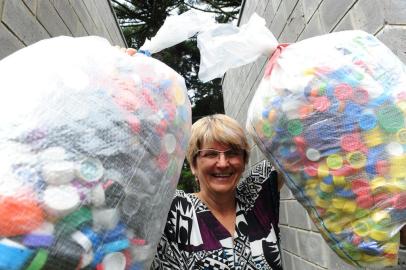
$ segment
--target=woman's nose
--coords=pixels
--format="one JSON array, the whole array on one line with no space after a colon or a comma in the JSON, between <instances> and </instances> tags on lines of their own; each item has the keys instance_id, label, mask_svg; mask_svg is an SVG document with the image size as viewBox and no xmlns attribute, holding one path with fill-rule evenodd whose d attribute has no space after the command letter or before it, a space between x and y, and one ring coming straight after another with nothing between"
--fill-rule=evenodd
<instances>
[{"instance_id":1,"label":"woman's nose","mask_svg":"<svg viewBox=\"0 0 406 270\"><path fill-rule=\"evenodd\" d=\"M227 166L229 163L227 156L226 157L225 153L219 153L219 155L217 163L218 166Z\"/></svg>"}]
</instances>

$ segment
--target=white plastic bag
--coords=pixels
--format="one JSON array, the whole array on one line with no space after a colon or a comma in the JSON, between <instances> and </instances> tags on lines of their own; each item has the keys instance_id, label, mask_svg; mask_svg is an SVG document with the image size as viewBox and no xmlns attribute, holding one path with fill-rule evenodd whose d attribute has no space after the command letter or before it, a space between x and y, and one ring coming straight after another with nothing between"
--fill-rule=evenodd
<instances>
[{"instance_id":1,"label":"white plastic bag","mask_svg":"<svg viewBox=\"0 0 406 270\"><path fill-rule=\"evenodd\" d=\"M184 159L191 123L191 109L183 77L159 61L141 54L131 57L111 46L106 40L96 37L71 38L66 36L37 42L0 61L0 238L0 269L21 269L24 265L30 269L69 269L107 267L114 265L120 269L126 265L134 269L147 269L152 261L174 193Z\"/></svg>"},{"instance_id":2,"label":"white plastic bag","mask_svg":"<svg viewBox=\"0 0 406 270\"><path fill-rule=\"evenodd\" d=\"M201 56L199 71L199 79L205 82L209 81L215 78L222 77L227 70L253 62L261 55L269 56L275 49L277 45L277 41L270 31L266 28L264 19L254 13L251 17L247 24L237 27L230 24L219 24L199 33L197 40Z\"/></svg>"}]
</instances>

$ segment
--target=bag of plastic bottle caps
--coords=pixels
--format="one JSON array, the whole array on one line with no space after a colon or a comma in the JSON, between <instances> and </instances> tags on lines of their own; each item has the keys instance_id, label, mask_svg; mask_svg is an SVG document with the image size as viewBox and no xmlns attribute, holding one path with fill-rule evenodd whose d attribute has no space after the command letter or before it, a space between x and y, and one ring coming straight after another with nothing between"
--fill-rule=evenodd
<instances>
[{"instance_id":1,"label":"bag of plastic bottle caps","mask_svg":"<svg viewBox=\"0 0 406 270\"><path fill-rule=\"evenodd\" d=\"M183 77L161 62L142 54L131 57L110 45L106 40L96 37L73 38L69 37L59 37L42 41L20 50L0 62L0 237L0 269L16 270L23 269L123 269L147 269L152 261L174 193L184 159L191 121L191 110Z\"/></svg>"},{"instance_id":2,"label":"bag of plastic bottle caps","mask_svg":"<svg viewBox=\"0 0 406 270\"><path fill-rule=\"evenodd\" d=\"M297 199L307 210L315 224L331 248L345 261L359 267L396 265L399 245L399 230L406 222L406 67L389 49L373 36L361 31L344 31L312 38L289 45L280 44L273 54L265 69L265 74L255 94L248 111L247 128L254 137L260 148L284 175L287 184Z\"/></svg>"}]
</instances>

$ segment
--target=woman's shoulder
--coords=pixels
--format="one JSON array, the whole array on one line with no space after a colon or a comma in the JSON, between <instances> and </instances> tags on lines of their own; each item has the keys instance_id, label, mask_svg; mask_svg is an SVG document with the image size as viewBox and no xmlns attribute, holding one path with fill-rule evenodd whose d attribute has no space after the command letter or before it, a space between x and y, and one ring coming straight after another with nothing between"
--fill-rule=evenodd
<instances>
[{"instance_id":1,"label":"woman's shoulder","mask_svg":"<svg viewBox=\"0 0 406 270\"><path fill-rule=\"evenodd\" d=\"M252 166L246 175L243 179L239 184L237 188L237 198L241 201L251 206L252 207L258 198L261 191L269 192L269 187L273 185L267 184L273 181L277 182L277 176L276 171L269 161L263 160Z\"/></svg>"}]
</instances>

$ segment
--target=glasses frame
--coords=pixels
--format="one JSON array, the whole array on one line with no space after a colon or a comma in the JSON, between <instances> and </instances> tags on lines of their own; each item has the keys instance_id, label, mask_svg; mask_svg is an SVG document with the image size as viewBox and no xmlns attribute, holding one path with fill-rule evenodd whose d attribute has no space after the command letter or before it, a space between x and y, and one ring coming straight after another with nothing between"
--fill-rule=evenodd
<instances>
[{"instance_id":1,"label":"glasses frame","mask_svg":"<svg viewBox=\"0 0 406 270\"><path fill-rule=\"evenodd\" d=\"M234 160L238 158L244 158L245 151L242 149L237 149L231 148L223 151L215 149L209 148L204 148L206 149L201 149L197 150L195 156L198 157L209 160L216 160L216 161L220 160L221 154L223 154L225 159L228 160ZM201 156L200 153L204 151L212 151L217 153L217 155L212 157L206 156ZM236 153L236 155L226 155L228 154L226 153L231 151L235 151Z\"/></svg>"}]
</instances>

